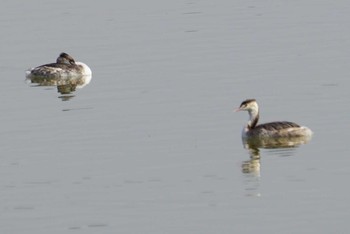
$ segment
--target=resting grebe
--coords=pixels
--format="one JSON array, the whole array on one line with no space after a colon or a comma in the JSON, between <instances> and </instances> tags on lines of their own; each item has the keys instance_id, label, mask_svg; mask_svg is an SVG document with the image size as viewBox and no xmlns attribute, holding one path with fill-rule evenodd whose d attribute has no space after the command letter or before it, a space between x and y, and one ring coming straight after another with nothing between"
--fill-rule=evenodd
<instances>
[{"instance_id":1,"label":"resting grebe","mask_svg":"<svg viewBox=\"0 0 350 234\"><path fill-rule=\"evenodd\" d=\"M91 69L85 64L81 62L75 62L75 60L69 55L65 53L61 53L58 58L57 57L56 63L47 64L32 68L26 71L26 76L29 77L38 77L51 78L70 77L87 76L91 76L92 74Z\"/></svg>"},{"instance_id":2,"label":"resting grebe","mask_svg":"<svg viewBox=\"0 0 350 234\"><path fill-rule=\"evenodd\" d=\"M280 122L273 122L257 125L259 118L259 108L257 103L255 99L247 99L241 103L240 107L234 111L248 111L250 117L246 127L243 128L242 135L243 138L256 137L291 137L312 136L312 131L308 128L303 126L299 126L298 124L291 122L284 121Z\"/></svg>"}]
</instances>

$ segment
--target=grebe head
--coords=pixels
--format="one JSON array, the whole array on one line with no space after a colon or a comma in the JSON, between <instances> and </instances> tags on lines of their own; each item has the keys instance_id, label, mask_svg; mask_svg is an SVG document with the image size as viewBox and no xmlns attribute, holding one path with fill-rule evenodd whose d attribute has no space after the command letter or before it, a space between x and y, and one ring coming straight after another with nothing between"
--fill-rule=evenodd
<instances>
[{"instance_id":1,"label":"grebe head","mask_svg":"<svg viewBox=\"0 0 350 234\"><path fill-rule=\"evenodd\" d=\"M246 129L243 131L248 131L248 130L253 128L257 125L259 118L259 108L257 103L255 99L247 99L241 103L240 107L235 110L235 112L242 111L248 111L249 115L249 121L248 121Z\"/></svg>"},{"instance_id":2,"label":"grebe head","mask_svg":"<svg viewBox=\"0 0 350 234\"><path fill-rule=\"evenodd\" d=\"M240 107L235 110L236 112L241 111L248 111L250 113L258 113L259 108L257 103L255 99L248 99L244 101L243 101L240 106Z\"/></svg>"},{"instance_id":3,"label":"grebe head","mask_svg":"<svg viewBox=\"0 0 350 234\"><path fill-rule=\"evenodd\" d=\"M57 63L64 64L69 64L73 65L75 64L75 60L72 58L74 57L72 57L66 53L65 54L64 52L60 54L56 61Z\"/></svg>"}]
</instances>

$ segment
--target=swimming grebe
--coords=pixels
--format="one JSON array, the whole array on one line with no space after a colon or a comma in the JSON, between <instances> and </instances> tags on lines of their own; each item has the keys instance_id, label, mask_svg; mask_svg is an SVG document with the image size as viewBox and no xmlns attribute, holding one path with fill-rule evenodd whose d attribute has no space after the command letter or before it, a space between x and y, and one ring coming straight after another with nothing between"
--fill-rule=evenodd
<instances>
[{"instance_id":1,"label":"swimming grebe","mask_svg":"<svg viewBox=\"0 0 350 234\"><path fill-rule=\"evenodd\" d=\"M295 123L285 121L273 122L257 125L259 118L259 108L257 103L255 99L247 99L241 103L240 107L234 111L248 111L249 115L249 120L246 126L243 128L242 135L243 138L258 137L300 137L304 136L311 137L312 131L308 128L304 126L301 126Z\"/></svg>"},{"instance_id":2,"label":"swimming grebe","mask_svg":"<svg viewBox=\"0 0 350 234\"><path fill-rule=\"evenodd\" d=\"M85 64L81 62L75 62L75 61L71 56L66 53L61 53L58 58L57 57L56 63L52 63L43 65L33 68L30 69L26 71L26 76L29 77L34 77L55 78L65 77L64 78L70 77L87 76L91 76L92 74L91 69Z\"/></svg>"}]
</instances>

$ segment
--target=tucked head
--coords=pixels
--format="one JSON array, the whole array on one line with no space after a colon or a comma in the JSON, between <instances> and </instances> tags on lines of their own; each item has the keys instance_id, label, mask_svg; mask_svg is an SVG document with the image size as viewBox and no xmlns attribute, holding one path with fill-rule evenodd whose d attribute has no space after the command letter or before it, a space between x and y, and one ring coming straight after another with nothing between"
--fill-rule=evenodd
<instances>
[{"instance_id":1,"label":"tucked head","mask_svg":"<svg viewBox=\"0 0 350 234\"><path fill-rule=\"evenodd\" d=\"M235 112L242 111L247 111L258 110L258 105L255 99L248 99L244 101L243 101L240 106L240 107L235 110Z\"/></svg>"},{"instance_id":2,"label":"tucked head","mask_svg":"<svg viewBox=\"0 0 350 234\"><path fill-rule=\"evenodd\" d=\"M74 65L75 64L75 60L72 58L74 57L72 57L66 53L64 53L64 52L60 54L56 61L58 63L62 63Z\"/></svg>"}]
</instances>

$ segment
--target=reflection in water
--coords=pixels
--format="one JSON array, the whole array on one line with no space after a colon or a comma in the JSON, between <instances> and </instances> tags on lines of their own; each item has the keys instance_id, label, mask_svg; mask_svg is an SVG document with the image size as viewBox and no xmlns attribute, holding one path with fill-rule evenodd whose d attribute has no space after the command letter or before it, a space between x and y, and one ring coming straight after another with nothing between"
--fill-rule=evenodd
<instances>
[{"instance_id":1,"label":"reflection in water","mask_svg":"<svg viewBox=\"0 0 350 234\"><path fill-rule=\"evenodd\" d=\"M275 138L254 138L242 139L244 148L248 150L250 159L242 162L242 172L245 176L245 182L247 195L252 196L260 196L259 187L261 163L260 160L260 148L268 149L267 153L282 156L289 156L293 154L298 146L305 144L310 140L311 140L311 136L305 136L301 137Z\"/></svg>"},{"instance_id":2,"label":"reflection in water","mask_svg":"<svg viewBox=\"0 0 350 234\"><path fill-rule=\"evenodd\" d=\"M249 150L250 159L242 162L242 172L244 175L244 183L245 187L246 195L249 196L259 197L260 195L259 189L260 183L260 150L257 148L250 148L244 147Z\"/></svg>"},{"instance_id":3,"label":"reflection in water","mask_svg":"<svg viewBox=\"0 0 350 234\"><path fill-rule=\"evenodd\" d=\"M246 195L249 196L259 197L260 195L259 189L260 181L260 153L258 148L250 148L249 150L248 148L250 155L250 160L243 161L242 164L242 172L244 175L244 183L245 187Z\"/></svg>"},{"instance_id":4,"label":"reflection in water","mask_svg":"<svg viewBox=\"0 0 350 234\"><path fill-rule=\"evenodd\" d=\"M300 136L298 137L289 137L269 138L252 138L242 139L244 147L247 148L258 148L273 149L290 148L294 148L300 145L305 144L311 140L311 136Z\"/></svg>"},{"instance_id":5,"label":"reflection in water","mask_svg":"<svg viewBox=\"0 0 350 234\"><path fill-rule=\"evenodd\" d=\"M258 148L250 148L249 150L250 156L250 160L243 161L242 164L242 172L245 173L251 173L257 176L260 176L260 153Z\"/></svg>"},{"instance_id":6,"label":"reflection in water","mask_svg":"<svg viewBox=\"0 0 350 234\"><path fill-rule=\"evenodd\" d=\"M56 86L59 93L63 95L59 96L63 101L67 101L74 97L75 96L71 94L77 90L78 89L82 88L88 84L90 83L92 76L90 75L88 76L73 77L57 78L52 78L36 76L34 77L28 77L27 76L26 81L31 84L38 84L34 86Z\"/></svg>"}]
</instances>

